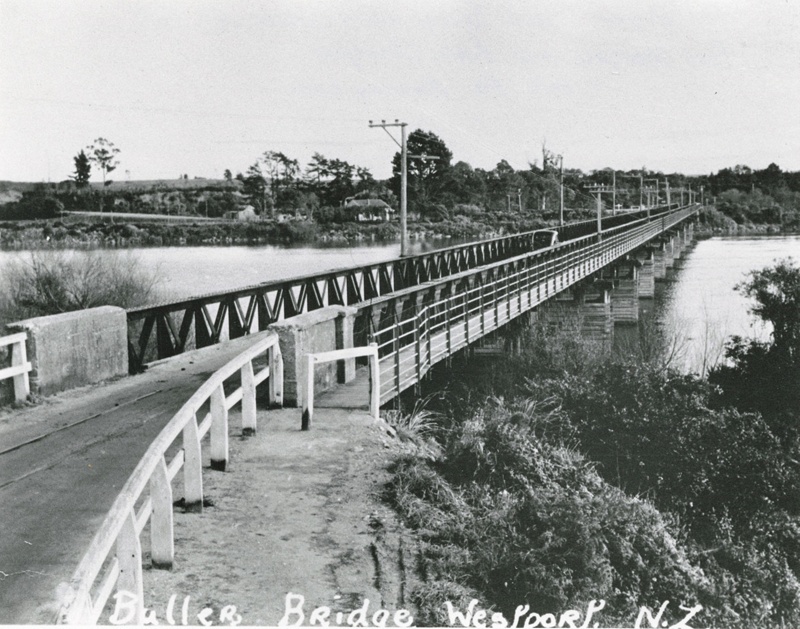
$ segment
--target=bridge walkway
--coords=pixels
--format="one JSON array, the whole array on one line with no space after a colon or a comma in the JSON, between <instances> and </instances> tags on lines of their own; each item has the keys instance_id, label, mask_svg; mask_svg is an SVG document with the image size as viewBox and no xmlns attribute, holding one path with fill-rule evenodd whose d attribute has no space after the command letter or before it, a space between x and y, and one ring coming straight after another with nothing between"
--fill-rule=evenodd
<instances>
[{"instance_id":1,"label":"bridge walkway","mask_svg":"<svg viewBox=\"0 0 800 629\"><path fill-rule=\"evenodd\" d=\"M405 574L401 553L410 547L393 512L380 501L379 493L389 478L388 467L396 448L402 447L364 410L317 408L311 431L300 431L300 409L290 408L259 414L259 430L254 436L242 439L231 430L231 456L226 473L204 472L204 491L214 504L198 515L175 510L175 563L171 571L147 570L143 573L146 604L155 608L162 625L169 595L177 594L176 610L189 595L189 624L197 624L196 613L206 605L217 611L212 618L217 622L221 607L234 604L245 626L277 626L282 616L287 593L303 595L306 626L311 608L322 606L348 613L370 599L369 617L379 607L393 610L405 607L403 586L414 576Z\"/></svg>"}]
</instances>

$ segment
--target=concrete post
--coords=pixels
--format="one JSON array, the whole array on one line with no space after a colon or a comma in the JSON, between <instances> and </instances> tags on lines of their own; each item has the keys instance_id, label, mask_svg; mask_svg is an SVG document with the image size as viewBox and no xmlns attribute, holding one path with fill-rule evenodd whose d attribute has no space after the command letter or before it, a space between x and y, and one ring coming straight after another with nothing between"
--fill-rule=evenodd
<instances>
[{"instance_id":1,"label":"concrete post","mask_svg":"<svg viewBox=\"0 0 800 629\"><path fill-rule=\"evenodd\" d=\"M10 333L27 332L27 354L32 365L30 376L31 391L40 395L47 395L128 374L127 320L125 310L116 307L105 306L96 308L34 318L8 324L6 328Z\"/></svg>"},{"instance_id":2,"label":"concrete post","mask_svg":"<svg viewBox=\"0 0 800 629\"><path fill-rule=\"evenodd\" d=\"M336 349L349 349L354 347L354 331L355 313L344 311L339 313L335 321L336 329ZM354 358L338 361L337 366L337 378L339 383L344 383L349 382L355 378L356 374L356 360Z\"/></svg>"},{"instance_id":3,"label":"concrete post","mask_svg":"<svg viewBox=\"0 0 800 629\"><path fill-rule=\"evenodd\" d=\"M356 308L340 306L329 306L274 323L268 328L278 333L283 360L284 405L303 407L307 385L308 368L306 355L310 353L315 353L353 347L353 337L354 319L357 312ZM319 392L326 390L343 377L347 380L355 375L355 359L347 359L340 368L336 362L318 366L315 370L315 390Z\"/></svg>"}]
</instances>

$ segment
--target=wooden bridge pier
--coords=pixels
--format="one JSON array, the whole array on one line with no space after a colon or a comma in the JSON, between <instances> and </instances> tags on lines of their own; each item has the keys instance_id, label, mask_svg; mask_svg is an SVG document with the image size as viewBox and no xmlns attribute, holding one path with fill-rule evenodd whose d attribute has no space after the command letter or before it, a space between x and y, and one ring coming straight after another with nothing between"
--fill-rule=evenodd
<instances>
[{"instance_id":1,"label":"wooden bridge pier","mask_svg":"<svg viewBox=\"0 0 800 629\"><path fill-rule=\"evenodd\" d=\"M638 272L638 290L639 298L653 298L655 294L654 256L652 248L647 247L636 253L635 256L640 265Z\"/></svg>"},{"instance_id":2,"label":"wooden bridge pier","mask_svg":"<svg viewBox=\"0 0 800 629\"><path fill-rule=\"evenodd\" d=\"M565 331L576 333L586 339L610 345L613 340L614 320L612 309L612 286L610 281L598 280L584 282L559 294L541 309L543 319L548 326Z\"/></svg>"},{"instance_id":3,"label":"wooden bridge pier","mask_svg":"<svg viewBox=\"0 0 800 629\"><path fill-rule=\"evenodd\" d=\"M634 257L618 262L609 267L608 279L612 282L611 303L611 310L615 324L636 324L639 319L639 291L640 281L639 272L640 264Z\"/></svg>"}]
</instances>

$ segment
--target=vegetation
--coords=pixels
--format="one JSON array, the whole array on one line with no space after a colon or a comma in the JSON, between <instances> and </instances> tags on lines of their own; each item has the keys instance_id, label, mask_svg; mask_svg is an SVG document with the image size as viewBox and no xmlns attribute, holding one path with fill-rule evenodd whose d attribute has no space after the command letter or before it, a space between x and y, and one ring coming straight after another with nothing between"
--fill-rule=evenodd
<instances>
[{"instance_id":1,"label":"vegetation","mask_svg":"<svg viewBox=\"0 0 800 629\"><path fill-rule=\"evenodd\" d=\"M461 385L452 384L441 401L431 400L422 421L394 422L407 432L419 423L425 430L397 460L386 497L418 534L420 583L411 593L423 624L446 625L445 600L465 607L472 597L512 619L516 605L527 604L538 614L585 608L590 599L605 599L601 626L632 626L642 604L654 609L669 599L668 622L677 622L685 615L676 604L704 606L694 626L735 627L800 627L800 464L798 378L800 374L800 269L789 261L753 273L739 289L756 300L752 311L775 326L772 343L730 342L731 364L714 370L709 380L676 372L659 360L629 355L608 356L591 343L580 343L570 331L539 330L528 351L473 371L460 370ZM440 413L432 426L430 412Z\"/></svg>"},{"instance_id":2,"label":"vegetation","mask_svg":"<svg viewBox=\"0 0 800 629\"><path fill-rule=\"evenodd\" d=\"M3 268L2 281L0 288L0 322L6 323L11 321L106 305L111 305L128 308L145 304L153 297L158 285L158 278L144 270L133 252L70 251L36 251L20 257Z\"/></svg>"},{"instance_id":3,"label":"vegetation","mask_svg":"<svg viewBox=\"0 0 800 629\"><path fill-rule=\"evenodd\" d=\"M705 202L700 224L713 231L758 230L797 230L800 226L800 173L783 172L775 163L760 171L743 166L722 169L716 174L697 176L652 171L646 167L630 171L564 169L562 157L543 147L541 165L536 161L518 170L503 159L490 171L456 160L444 140L431 131L415 130L408 135L408 193L410 225L419 231L468 236L520 231L557 223L562 182L567 221L591 218L597 209L591 187L616 183L616 205L628 208L648 203L664 204L668 182L672 202L689 200L691 192ZM119 165L119 149L105 138L98 138L73 158L75 171L70 179L58 184L0 184L0 220L53 219L72 211L100 211L218 219L251 205L261 221L283 222L286 218L315 225L299 231L306 238L312 230L323 240L327 229L364 233L346 203L353 199L380 199L396 209L400 192L400 152L392 157L393 176L384 182L375 179L369 169L315 152L306 167L282 151L268 150L259 155L245 173L234 174L227 168L223 180L190 179L184 173L177 180L146 182L112 182L108 177ZM102 184L88 183L93 164L102 173ZM609 199L603 198L606 211L611 211ZM653 181L659 182L656 196Z\"/></svg>"}]
</instances>

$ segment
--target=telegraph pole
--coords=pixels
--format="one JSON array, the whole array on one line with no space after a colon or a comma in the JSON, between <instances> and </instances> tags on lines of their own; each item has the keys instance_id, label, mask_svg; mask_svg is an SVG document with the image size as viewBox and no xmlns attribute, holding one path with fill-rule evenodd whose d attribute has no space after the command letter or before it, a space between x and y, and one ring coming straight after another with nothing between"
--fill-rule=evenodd
<instances>
[{"instance_id":1,"label":"telegraph pole","mask_svg":"<svg viewBox=\"0 0 800 629\"><path fill-rule=\"evenodd\" d=\"M564 224L564 176L563 159L563 155L559 155L560 167L560 225L563 226Z\"/></svg>"},{"instance_id":2,"label":"telegraph pole","mask_svg":"<svg viewBox=\"0 0 800 629\"><path fill-rule=\"evenodd\" d=\"M644 183L643 173L640 173L639 178L640 187L639 185L640 196L640 200L639 209L641 210L643 206L643 195L644 191L643 187Z\"/></svg>"},{"instance_id":3,"label":"telegraph pole","mask_svg":"<svg viewBox=\"0 0 800 629\"><path fill-rule=\"evenodd\" d=\"M408 255L407 211L407 153L406 130L407 123L396 120L392 123L387 123L384 119L379 123L374 123L370 119L369 124L370 128L378 127L384 129L388 136L401 148L401 180L400 203L401 257ZM400 127L401 131L401 140L399 143L388 130L388 127Z\"/></svg>"},{"instance_id":4,"label":"telegraph pole","mask_svg":"<svg viewBox=\"0 0 800 629\"><path fill-rule=\"evenodd\" d=\"M612 184L613 188L612 199L612 215L615 215L616 211L616 172L614 169L612 172Z\"/></svg>"},{"instance_id":5,"label":"telegraph pole","mask_svg":"<svg viewBox=\"0 0 800 629\"><path fill-rule=\"evenodd\" d=\"M600 184L596 184L586 188L592 195L596 194L597 204L597 231L599 237L602 232L602 193L613 193L613 188L610 186Z\"/></svg>"},{"instance_id":6,"label":"telegraph pole","mask_svg":"<svg viewBox=\"0 0 800 629\"><path fill-rule=\"evenodd\" d=\"M652 181L656 183L655 187L648 186L644 188L644 191L647 192L648 202L647 200L648 218L650 215L650 209L653 205L651 193L655 191L656 197L655 201L657 206L658 184L658 179L646 179L642 178L641 180L643 184Z\"/></svg>"}]
</instances>

